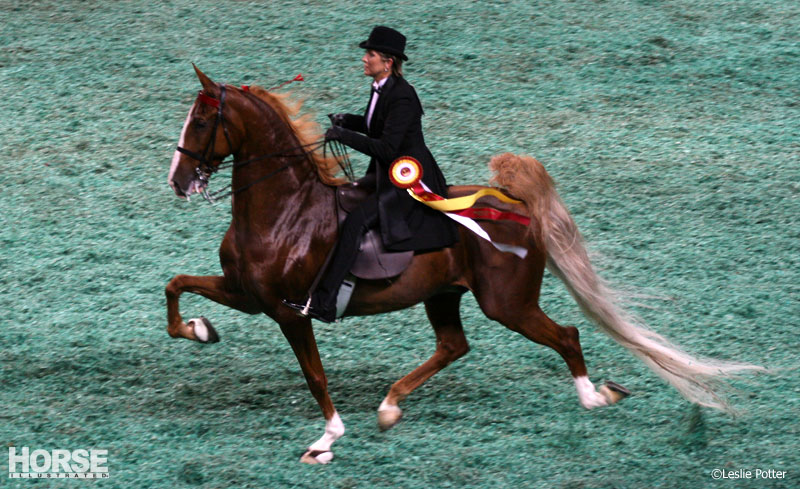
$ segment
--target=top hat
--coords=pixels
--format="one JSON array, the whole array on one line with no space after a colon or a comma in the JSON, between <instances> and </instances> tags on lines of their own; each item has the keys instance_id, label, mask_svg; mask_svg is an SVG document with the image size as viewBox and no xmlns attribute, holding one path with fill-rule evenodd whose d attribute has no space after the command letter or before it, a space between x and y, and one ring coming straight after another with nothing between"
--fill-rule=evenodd
<instances>
[{"instance_id":1,"label":"top hat","mask_svg":"<svg viewBox=\"0 0 800 489\"><path fill-rule=\"evenodd\" d=\"M406 42L406 37L396 30L383 26L374 27L367 40L360 43L359 47L365 49L369 49L392 55L395 55L407 62L408 58L404 53Z\"/></svg>"}]
</instances>

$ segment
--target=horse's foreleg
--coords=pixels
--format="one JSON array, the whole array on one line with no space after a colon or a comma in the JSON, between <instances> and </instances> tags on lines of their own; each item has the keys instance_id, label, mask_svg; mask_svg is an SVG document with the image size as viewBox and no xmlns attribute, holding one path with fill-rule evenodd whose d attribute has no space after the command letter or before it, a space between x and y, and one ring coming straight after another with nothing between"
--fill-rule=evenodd
<instances>
[{"instance_id":1,"label":"horse's foreleg","mask_svg":"<svg viewBox=\"0 0 800 489\"><path fill-rule=\"evenodd\" d=\"M250 313L260 312L259 308L247 299L244 294L235 290L229 286L224 276L198 276L178 275L171 280L165 290L167 300L168 332L171 337L181 337L204 343L213 343L220 340L212 325L204 318L192 319L185 323L181 316L179 308L179 298L182 293L187 292L194 293L231 308Z\"/></svg>"},{"instance_id":2,"label":"horse's foreleg","mask_svg":"<svg viewBox=\"0 0 800 489\"><path fill-rule=\"evenodd\" d=\"M325 432L321 438L311 445L301 457L301 462L312 464L324 464L330 462L334 456L331 450L332 444L344 434L345 429L342 421L335 409L327 389L327 379L321 362L310 319L298 319L289 323L281 322L281 330L293 349L311 392L321 408L326 421Z\"/></svg>"},{"instance_id":3,"label":"horse's foreleg","mask_svg":"<svg viewBox=\"0 0 800 489\"><path fill-rule=\"evenodd\" d=\"M425 301L425 308L436 334L437 342L436 351L426 362L394 384L380 406L378 412L378 422L381 429L386 430L395 425L401 418L402 412L398 405L405 397L439 371L468 352L469 348L462 327L459 312L461 293L449 293L435 296Z\"/></svg>"}]
</instances>

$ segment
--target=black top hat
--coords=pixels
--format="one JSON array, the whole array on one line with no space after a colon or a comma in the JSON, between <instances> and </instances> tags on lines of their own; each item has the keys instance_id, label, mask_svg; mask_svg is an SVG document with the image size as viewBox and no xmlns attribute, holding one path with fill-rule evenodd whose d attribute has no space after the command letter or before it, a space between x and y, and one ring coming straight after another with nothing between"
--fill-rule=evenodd
<instances>
[{"instance_id":1,"label":"black top hat","mask_svg":"<svg viewBox=\"0 0 800 489\"><path fill-rule=\"evenodd\" d=\"M396 55L405 61L409 60L404 53L406 42L406 37L396 30L383 26L377 26L373 28L368 39L359 44L359 48L370 49L392 55Z\"/></svg>"}]
</instances>

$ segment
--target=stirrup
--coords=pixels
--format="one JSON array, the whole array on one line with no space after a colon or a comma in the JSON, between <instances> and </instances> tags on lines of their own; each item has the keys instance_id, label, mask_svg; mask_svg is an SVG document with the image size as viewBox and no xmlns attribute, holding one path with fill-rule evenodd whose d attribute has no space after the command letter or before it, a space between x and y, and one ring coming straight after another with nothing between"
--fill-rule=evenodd
<instances>
[{"instance_id":1,"label":"stirrup","mask_svg":"<svg viewBox=\"0 0 800 489\"><path fill-rule=\"evenodd\" d=\"M310 298L305 305L297 304L284 299L282 300L282 304L296 311L296 313L299 317L315 319L327 323L331 323L336 321L336 319L327 319L320 314L320 313L310 306Z\"/></svg>"},{"instance_id":2,"label":"stirrup","mask_svg":"<svg viewBox=\"0 0 800 489\"><path fill-rule=\"evenodd\" d=\"M310 308L311 304L311 298L310 295L305 305L301 311L299 311L299 315L300 314L304 317L308 317L309 315Z\"/></svg>"},{"instance_id":3,"label":"stirrup","mask_svg":"<svg viewBox=\"0 0 800 489\"><path fill-rule=\"evenodd\" d=\"M305 305L297 304L292 302L285 299L281 301L283 305L295 310L298 316L303 317L309 317L310 311L311 298L309 297Z\"/></svg>"}]
</instances>

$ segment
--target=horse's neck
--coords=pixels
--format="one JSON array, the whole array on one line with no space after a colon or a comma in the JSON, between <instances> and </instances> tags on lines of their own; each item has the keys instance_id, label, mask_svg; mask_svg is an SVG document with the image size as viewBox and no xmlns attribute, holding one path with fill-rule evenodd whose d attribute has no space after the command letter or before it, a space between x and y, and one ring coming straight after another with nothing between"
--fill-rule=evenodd
<instances>
[{"instance_id":1,"label":"horse's neck","mask_svg":"<svg viewBox=\"0 0 800 489\"><path fill-rule=\"evenodd\" d=\"M234 169L232 179L232 187L235 193L232 201L233 221L237 229L261 235L287 231L305 223L331 219L335 222L334 189L322 183L310 158L305 156L276 156L263 159ZM237 161L247 161L278 153L301 155L304 151L288 128L280 127L276 129L254 127L248 129L248 133L255 135L247 140L235 156Z\"/></svg>"}]
</instances>

